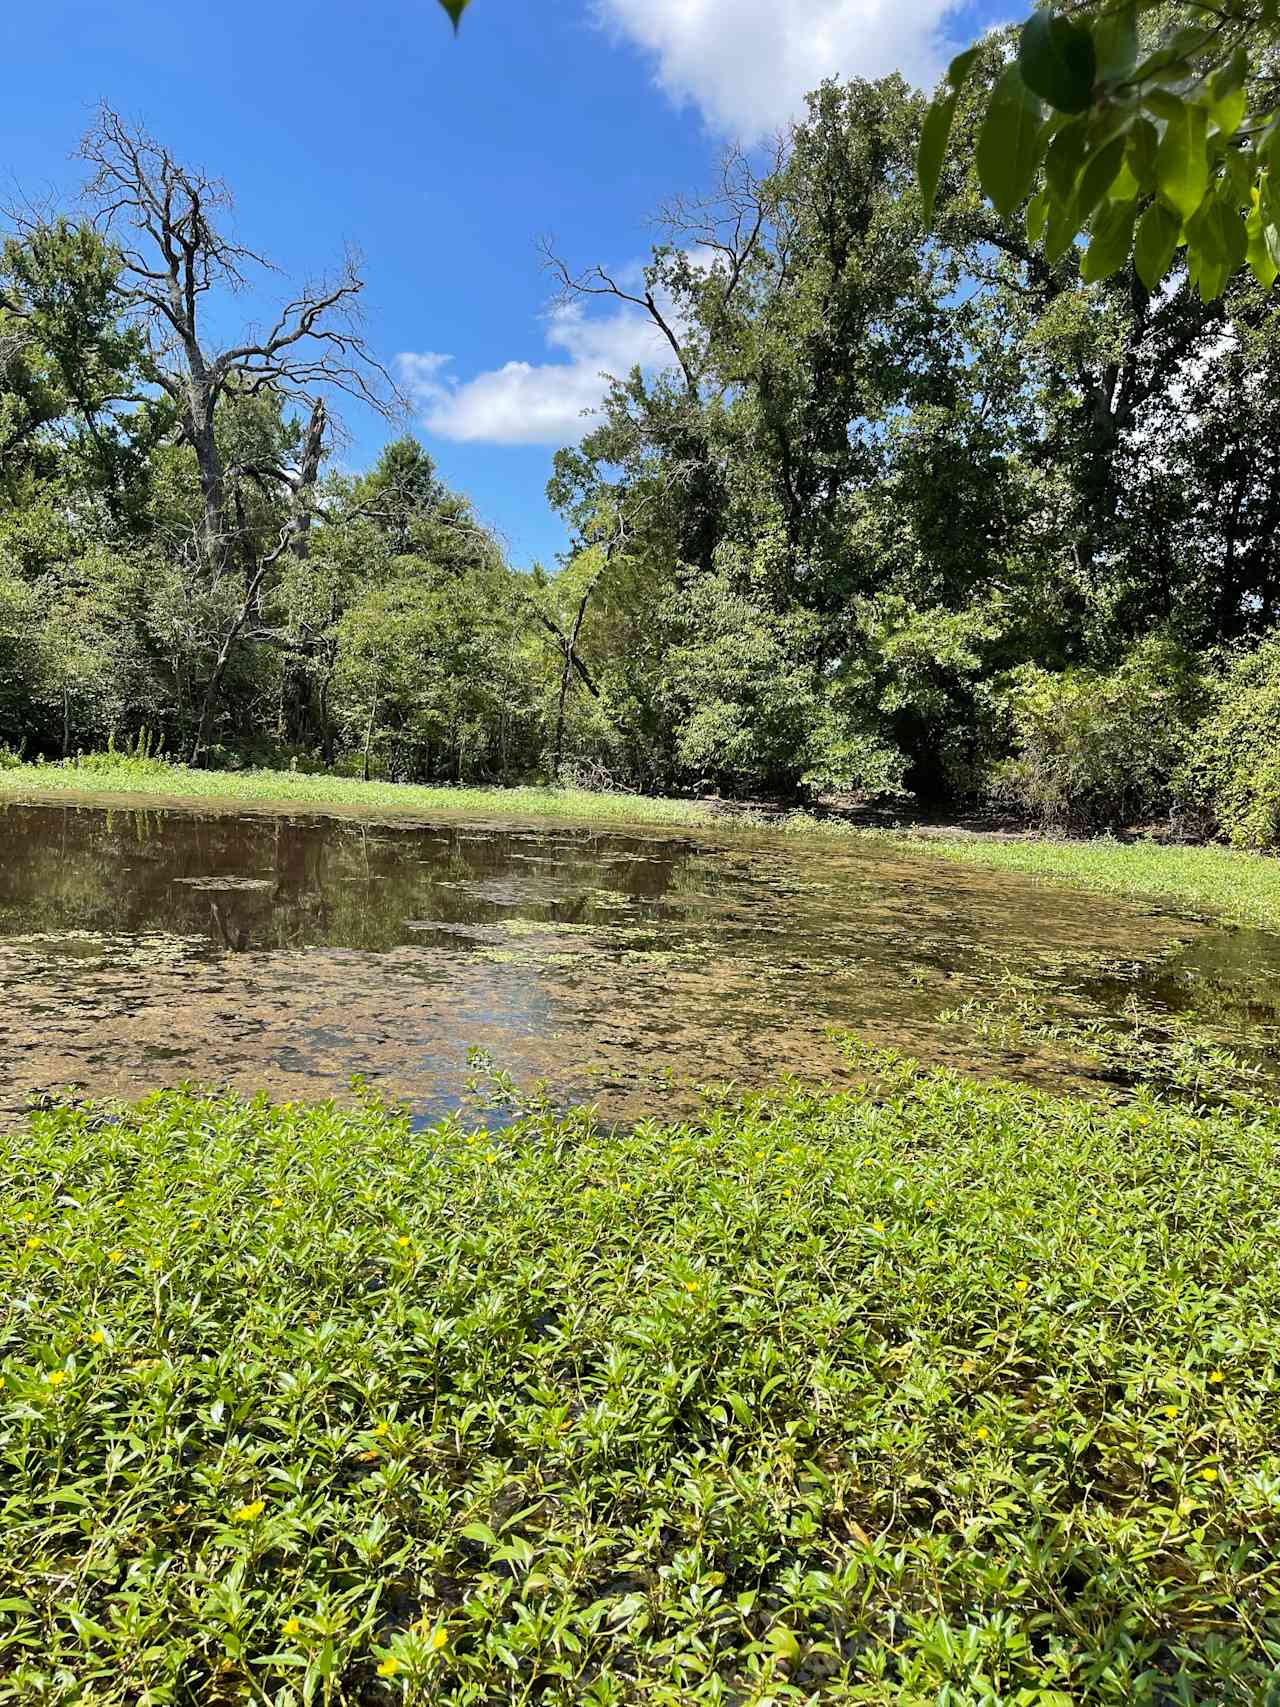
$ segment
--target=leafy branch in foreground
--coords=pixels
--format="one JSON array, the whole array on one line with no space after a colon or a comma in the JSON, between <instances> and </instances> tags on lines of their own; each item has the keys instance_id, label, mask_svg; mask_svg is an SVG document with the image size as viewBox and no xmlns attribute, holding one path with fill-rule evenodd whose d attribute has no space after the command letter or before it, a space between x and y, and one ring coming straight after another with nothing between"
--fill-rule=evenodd
<instances>
[{"instance_id":1,"label":"leafy branch in foreground","mask_svg":"<svg viewBox=\"0 0 1280 1707\"><path fill-rule=\"evenodd\" d=\"M1277 111L1278 0L1189 3L1157 10L1156 0L1087 0L1067 14L1039 9L1022 25L1016 57L1002 69L991 88L975 154L980 186L1003 217L1025 204L1026 235L1051 264L1062 258L1082 233L1089 235L1080 270L1087 283L1106 279L1132 260L1146 289L1155 291L1185 244L1188 274L1205 302L1219 298L1231 277L1247 265L1265 289L1280 275L1280 115ZM973 46L955 59L925 121L917 155L926 219L931 216L955 111L982 51Z\"/></svg>"}]
</instances>

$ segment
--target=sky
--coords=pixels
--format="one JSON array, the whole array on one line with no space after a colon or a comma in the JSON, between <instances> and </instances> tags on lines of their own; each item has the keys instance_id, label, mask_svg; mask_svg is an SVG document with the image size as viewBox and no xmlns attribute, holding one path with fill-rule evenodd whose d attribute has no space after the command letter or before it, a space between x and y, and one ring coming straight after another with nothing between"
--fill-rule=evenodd
<instances>
[{"instance_id":1,"label":"sky","mask_svg":"<svg viewBox=\"0 0 1280 1707\"><path fill-rule=\"evenodd\" d=\"M177 9L170 0L49 0L0 9L0 194L68 205L83 175L72 154L100 99L146 127L177 156L224 179L235 195L235 233L282 268L267 290L325 274L350 246L363 258L367 339L413 399L412 426L449 484L467 493L519 565L554 565L567 537L543 495L555 448L581 437L606 384L601 375L652 362L656 347L638 316L608 304L566 310L542 264L539 241L549 237L574 268L638 269L654 236L649 218L672 194L704 188L728 142L753 147L803 112L803 95L826 77L877 76L894 69L929 87L954 51L1003 14L987 0L781 0L472 0L456 39L436 0L313 0L305 7L273 0L220 0ZM351 469L367 466L397 429L351 406L340 460Z\"/></svg>"}]
</instances>

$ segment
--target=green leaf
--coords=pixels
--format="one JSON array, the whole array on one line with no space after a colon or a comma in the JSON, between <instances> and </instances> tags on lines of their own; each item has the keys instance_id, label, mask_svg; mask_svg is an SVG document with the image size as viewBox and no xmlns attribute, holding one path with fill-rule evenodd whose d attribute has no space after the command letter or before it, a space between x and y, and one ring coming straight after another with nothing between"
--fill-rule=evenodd
<instances>
[{"instance_id":1,"label":"green leaf","mask_svg":"<svg viewBox=\"0 0 1280 1707\"><path fill-rule=\"evenodd\" d=\"M994 87L977 143L976 162L980 185L1002 216L1009 217L1027 195L1040 162L1043 109L1039 100L1028 90L1016 65L1009 65Z\"/></svg>"},{"instance_id":2,"label":"green leaf","mask_svg":"<svg viewBox=\"0 0 1280 1707\"><path fill-rule=\"evenodd\" d=\"M955 57L948 70L947 77L950 92L935 99L930 106L923 123L917 157L917 173L921 191L923 219L926 229L931 227L939 178L959 96L980 50L974 47Z\"/></svg>"},{"instance_id":3,"label":"green leaf","mask_svg":"<svg viewBox=\"0 0 1280 1707\"><path fill-rule=\"evenodd\" d=\"M1079 215L1073 195L1065 200L1055 199L1051 202L1044 240L1045 259L1052 265L1060 261L1069 249L1083 222Z\"/></svg>"},{"instance_id":4,"label":"green leaf","mask_svg":"<svg viewBox=\"0 0 1280 1707\"><path fill-rule=\"evenodd\" d=\"M1156 182L1161 199L1185 220L1192 216L1204 198L1210 180L1206 144L1207 116L1203 108L1190 106L1179 101L1168 119L1156 156Z\"/></svg>"},{"instance_id":5,"label":"green leaf","mask_svg":"<svg viewBox=\"0 0 1280 1707\"><path fill-rule=\"evenodd\" d=\"M1042 189L1029 201L1026 212L1026 233L1029 244L1033 247L1039 247L1044 234L1049 210L1049 192L1047 187Z\"/></svg>"},{"instance_id":6,"label":"green leaf","mask_svg":"<svg viewBox=\"0 0 1280 1707\"><path fill-rule=\"evenodd\" d=\"M1149 292L1154 292L1169 270L1181 233L1181 219L1158 201L1148 206L1138 223L1135 240L1135 266L1140 280Z\"/></svg>"},{"instance_id":7,"label":"green leaf","mask_svg":"<svg viewBox=\"0 0 1280 1707\"><path fill-rule=\"evenodd\" d=\"M455 32L460 24L461 17L470 0L440 0L440 3L451 18Z\"/></svg>"},{"instance_id":8,"label":"green leaf","mask_svg":"<svg viewBox=\"0 0 1280 1707\"><path fill-rule=\"evenodd\" d=\"M1021 30L1018 61L1025 86L1059 112L1082 113L1091 105L1096 65L1094 41L1088 28L1075 24L1054 12L1035 11Z\"/></svg>"},{"instance_id":9,"label":"green leaf","mask_svg":"<svg viewBox=\"0 0 1280 1707\"><path fill-rule=\"evenodd\" d=\"M1115 136L1095 153L1086 163L1081 173L1077 190L1077 203L1081 221L1087 221L1116 181L1124 162L1126 143L1125 136Z\"/></svg>"},{"instance_id":10,"label":"green leaf","mask_svg":"<svg viewBox=\"0 0 1280 1707\"><path fill-rule=\"evenodd\" d=\"M1253 196L1253 204L1246 219L1246 254L1248 265L1264 289L1270 289L1280 274L1280 229L1264 221L1260 193L1255 189Z\"/></svg>"},{"instance_id":11,"label":"green leaf","mask_svg":"<svg viewBox=\"0 0 1280 1707\"><path fill-rule=\"evenodd\" d=\"M1064 203L1073 193L1075 182L1087 148L1087 128L1083 120L1078 118L1071 121L1054 135L1048 147L1044 163L1046 180L1055 198Z\"/></svg>"},{"instance_id":12,"label":"green leaf","mask_svg":"<svg viewBox=\"0 0 1280 1707\"><path fill-rule=\"evenodd\" d=\"M1156 159L1159 143L1159 134L1151 120L1140 114L1134 121L1128 133L1126 152L1126 165L1143 192L1154 191L1156 178Z\"/></svg>"},{"instance_id":13,"label":"green leaf","mask_svg":"<svg viewBox=\"0 0 1280 1707\"><path fill-rule=\"evenodd\" d=\"M1081 277L1090 284L1114 275L1128 262L1133 238L1137 204L1135 200L1125 202L1106 202L1094 221L1090 241L1081 262Z\"/></svg>"},{"instance_id":14,"label":"green leaf","mask_svg":"<svg viewBox=\"0 0 1280 1707\"><path fill-rule=\"evenodd\" d=\"M932 102L926 114L921 131L917 157L917 173L921 194L923 220L926 230L931 228L939 179L957 103L957 96L953 93Z\"/></svg>"},{"instance_id":15,"label":"green leaf","mask_svg":"<svg viewBox=\"0 0 1280 1707\"><path fill-rule=\"evenodd\" d=\"M1138 42L1136 5L1129 3L1099 17L1093 25L1093 34L1096 62L1095 76L1098 81L1115 82L1127 80L1133 72L1137 60Z\"/></svg>"}]
</instances>

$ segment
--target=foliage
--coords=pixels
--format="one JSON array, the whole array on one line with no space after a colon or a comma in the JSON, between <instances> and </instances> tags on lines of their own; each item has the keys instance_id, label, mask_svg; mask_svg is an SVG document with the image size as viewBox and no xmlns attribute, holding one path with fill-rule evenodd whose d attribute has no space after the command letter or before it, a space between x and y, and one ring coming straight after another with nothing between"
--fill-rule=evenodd
<instances>
[{"instance_id":1,"label":"foliage","mask_svg":"<svg viewBox=\"0 0 1280 1707\"><path fill-rule=\"evenodd\" d=\"M1015 807L1044 830L1087 831L1133 825L1166 814L1173 798L1173 775L1185 755L1201 690L1192 664L1178 648L1155 637L1134 648L1112 672L1072 668L1055 675L1029 663L1014 672L1004 696L1012 731L1013 755L995 768L990 786L995 799Z\"/></svg>"},{"instance_id":2,"label":"foliage","mask_svg":"<svg viewBox=\"0 0 1280 1707\"><path fill-rule=\"evenodd\" d=\"M1273 847L1280 839L1280 633L1273 632L1255 648L1229 656L1215 679L1212 709L1196 731L1182 779L1185 793L1211 817L1234 844L1251 847Z\"/></svg>"},{"instance_id":3,"label":"foliage","mask_svg":"<svg viewBox=\"0 0 1280 1707\"><path fill-rule=\"evenodd\" d=\"M1247 264L1264 290L1280 275L1280 115L1276 109L1275 56L1280 37L1280 15L1274 0L1244 5L1161 4L1161 0L1088 0L1065 14L1048 5L1033 12L1019 31L1015 58L1002 65L973 46L955 59L922 128L917 167L927 218L931 216L956 108L979 65L992 76L975 157L981 186L1003 219L1025 208L1026 237L1055 265L1088 230L1080 276L1099 282L1132 265L1147 292L1157 291L1184 244L1186 270L1205 303L1221 296L1233 274Z\"/></svg>"},{"instance_id":4,"label":"foliage","mask_svg":"<svg viewBox=\"0 0 1280 1707\"><path fill-rule=\"evenodd\" d=\"M191 1699L374 1701L717 1701L726 1698L1154 1703L1166 1699L1262 1701L1280 1644L1278 1272L1271 1233L1280 1157L1275 1110L1195 1115L1144 1095L1118 1111L970 1083L879 1055L864 1062L880 1091L825 1097L788 1089L709 1111L694 1125L604 1133L584 1114L533 1116L490 1136L447 1125L423 1136L371 1101L355 1114L170 1093L116 1119L69 1109L35 1114L4 1152L4 1258L15 1297L0 1351L0 1441L8 1506L0 1700Z\"/></svg>"}]
</instances>

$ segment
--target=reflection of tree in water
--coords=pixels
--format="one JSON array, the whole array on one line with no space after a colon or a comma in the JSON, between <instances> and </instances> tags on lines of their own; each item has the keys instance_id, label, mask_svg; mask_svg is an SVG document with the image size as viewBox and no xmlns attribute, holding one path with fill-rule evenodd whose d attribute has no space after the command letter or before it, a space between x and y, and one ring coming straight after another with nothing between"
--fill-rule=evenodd
<instances>
[{"instance_id":1,"label":"reflection of tree in water","mask_svg":"<svg viewBox=\"0 0 1280 1707\"><path fill-rule=\"evenodd\" d=\"M0 935L78 929L114 934L158 930L207 939L216 952L288 950L322 946L377 952L416 942L411 926L428 920L443 925L498 925L515 918L570 925L685 918L689 898L700 904L696 850L683 841L554 830L539 832L452 826L400 830L327 821L143 811L123 813L76 807L0 808Z\"/></svg>"}]
</instances>

